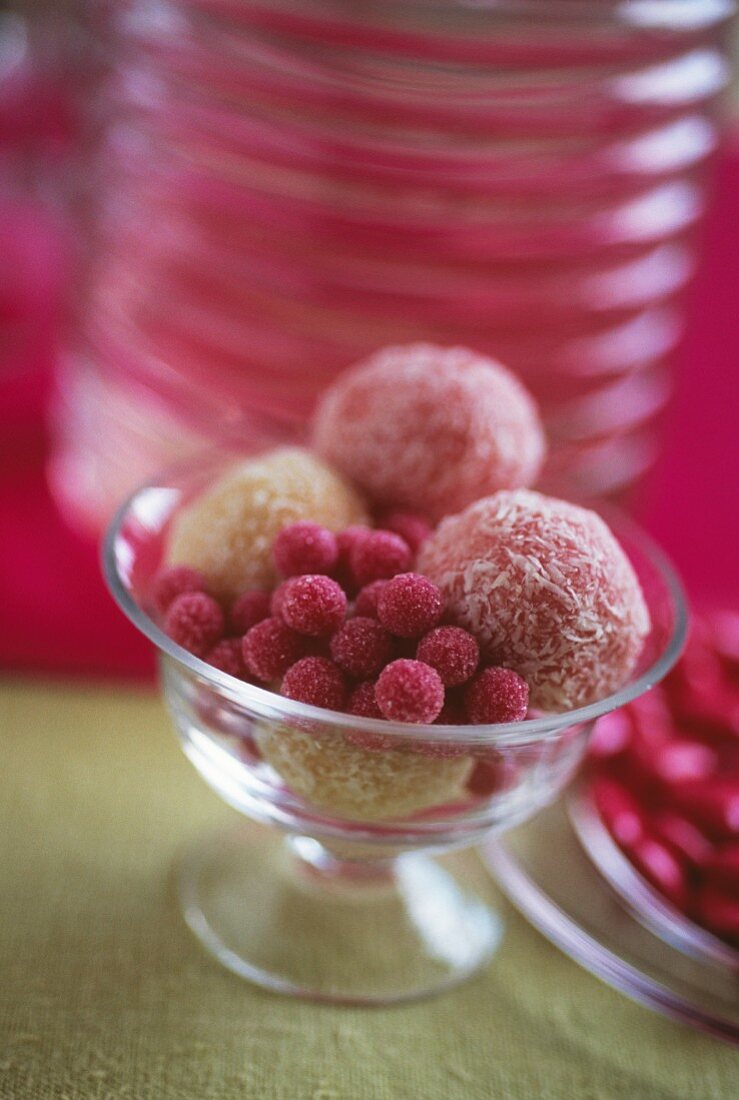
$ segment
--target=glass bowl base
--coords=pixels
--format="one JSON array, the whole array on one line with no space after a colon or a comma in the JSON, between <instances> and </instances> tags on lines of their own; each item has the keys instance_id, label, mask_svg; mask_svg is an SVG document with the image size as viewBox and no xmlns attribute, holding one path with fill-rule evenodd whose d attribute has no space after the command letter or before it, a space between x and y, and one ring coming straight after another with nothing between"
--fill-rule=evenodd
<instances>
[{"instance_id":1,"label":"glass bowl base","mask_svg":"<svg viewBox=\"0 0 739 1100\"><path fill-rule=\"evenodd\" d=\"M413 852L390 858L347 858L310 837L289 837L250 823L222 830L200 842L185 855L180 868L179 886L182 909L188 925L208 951L234 973L270 990L311 1000L360 1005L381 1005L427 997L459 983L486 963L500 942L502 922L474 886L481 873L474 853L453 853L439 857Z\"/></svg>"}]
</instances>

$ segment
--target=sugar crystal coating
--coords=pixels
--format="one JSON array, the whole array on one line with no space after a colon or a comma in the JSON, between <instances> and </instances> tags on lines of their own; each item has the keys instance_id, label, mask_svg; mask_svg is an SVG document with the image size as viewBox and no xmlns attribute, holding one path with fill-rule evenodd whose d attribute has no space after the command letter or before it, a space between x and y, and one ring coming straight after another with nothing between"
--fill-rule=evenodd
<instances>
[{"instance_id":1,"label":"sugar crystal coating","mask_svg":"<svg viewBox=\"0 0 739 1100\"><path fill-rule=\"evenodd\" d=\"M316 449L382 507L418 511L435 521L497 490L533 484L544 455L544 438L534 401L516 377L495 361L466 348L416 344L384 349L341 376L325 393L317 411L314 435Z\"/></svg>"},{"instance_id":2,"label":"sugar crystal coating","mask_svg":"<svg viewBox=\"0 0 739 1100\"><path fill-rule=\"evenodd\" d=\"M281 586L282 592L279 602L279 613L284 622L299 633L315 637L332 634L343 622L347 608L347 599L343 590L335 580L324 575L315 575L309 574L291 578Z\"/></svg>"},{"instance_id":3,"label":"sugar crystal coating","mask_svg":"<svg viewBox=\"0 0 739 1100\"><path fill-rule=\"evenodd\" d=\"M421 546L431 534L433 529L430 523L422 516L413 512L399 511L391 511L379 516L378 527L396 533L407 542L413 554L417 554Z\"/></svg>"},{"instance_id":4,"label":"sugar crystal coating","mask_svg":"<svg viewBox=\"0 0 739 1100\"><path fill-rule=\"evenodd\" d=\"M377 618L377 605L380 594L384 589L388 582L385 578L380 580L374 581L362 588L357 595L355 600L354 607L355 613L359 616L373 618Z\"/></svg>"},{"instance_id":5,"label":"sugar crystal coating","mask_svg":"<svg viewBox=\"0 0 739 1100\"><path fill-rule=\"evenodd\" d=\"M478 666L480 653L477 641L470 633L462 628L453 626L441 626L432 630L421 639L416 650L417 659L435 668L447 688L457 686L464 683L471 678Z\"/></svg>"},{"instance_id":6,"label":"sugar crystal coating","mask_svg":"<svg viewBox=\"0 0 739 1100\"><path fill-rule=\"evenodd\" d=\"M182 508L172 524L166 560L172 564L187 564L201 570L210 590L217 597L231 600L247 588L270 588L276 580L276 570L272 556L272 546L277 533L288 524L305 518L335 531L365 518L364 506L355 490L318 458L299 448L283 448L240 463L228 470L200 496Z\"/></svg>"},{"instance_id":7,"label":"sugar crystal coating","mask_svg":"<svg viewBox=\"0 0 739 1100\"><path fill-rule=\"evenodd\" d=\"M377 675L389 660L393 650L392 638L377 620L360 616L349 620L333 635L330 645L332 657L341 668L352 677L364 679Z\"/></svg>"},{"instance_id":8,"label":"sugar crystal coating","mask_svg":"<svg viewBox=\"0 0 739 1100\"><path fill-rule=\"evenodd\" d=\"M306 656L298 661L288 669L282 682L282 694L287 697L304 703L334 711L342 710L346 696L346 683L341 671L332 661L320 656Z\"/></svg>"},{"instance_id":9,"label":"sugar crystal coating","mask_svg":"<svg viewBox=\"0 0 739 1100\"><path fill-rule=\"evenodd\" d=\"M242 638L229 637L221 640L206 654L205 659L210 665L234 677L243 678L247 671L243 660L242 643Z\"/></svg>"},{"instance_id":10,"label":"sugar crystal coating","mask_svg":"<svg viewBox=\"0 0 739 1100\"><path fill-rule=\"evenodd\" d=\"M400 536L388 531L377 530L369 532L354 543L350 555L350 565L355 582L361 586L365 586L378 579L387 579L410 568L412 556L409 546Z\"/></svg>"},{"instance_id":11,"label":"sugar crystal coating","mask_svg":"<svg viewBox=\"0 0 739 1100\"><path fill-rule=\"evenodd\" d=\"M298 521L283 528L276 537L273 548L273 555L277 569L284 578L302 574L326 574L331 572L337 564L339 552L335 535L325 527L309 521Z\"/></svg>"},{"instance_id":12,"label":"sugar crystal coating","mask_svg":"<svg viewBox=\"0 0 739 1100\"><path fill-rule=\"evenodd\" d=\"M288 668L305 655L306 640L278 619L270 617L253 626L244 637L242 647L244 660L247 671L264 682L270 682L284 675Z\"/></svg>"},{"instance_id":13,"label":"sugar crystal coating","mask_svg":"<svg viewBox=\"0 0 739 1100\"><path fill-rule=\"evenodd\" d=\"M438 673L429 666L415 660L399 659L386 666L379 675L375 690L376 699L384 716L390 721L414 723L433 723L444 705L444 688Z\"/></svg>"},{"instance_id":14,"label":"sugar crystal coating","mask_svg":"<svg viewBox=\"0 0 739 1100\"><path fill-rule=\"evenodd\" d=\"M213 598L202 592L186 592L176 597L170 605L166 613L163 626L165 633L178 644L196 656L203 658L221 638L225 624L223 613L219 605Z\"/></svg>"},{"instance_id":15,"label":"sugar crystal coating","mask_svg":"<svg viewBox=\"0 0 739 1100\"><path fill-rule=\"evenodd\" d=\"M486 661L515 669L529 683L532 706L547 711L563 711L602 699L622 686L633 672L650 625L649 615L634 568L604 521L590 510L531 491L501 491L446 519L420 550L418 569L435 581L444 593L450 615L477 638Z\"/></svg>"},{"instance_id":16,"label":"sugar crystal coating","mask_svg":"<svg viewBox=\"0 0 739 1100\"><path fill-rule=\"evenodd\" d=\"M375 698L375 680L366 680L356 685L350 693L346 707L347 713L367 718L380 719L384 717ZM352 738L354 731L347 730L346 737L353 743L363 744L362 740L356 741ZM382 747L391 747L392 738L382 738Z\"/></svg>"},{"instance_id":17,"label":"sugar crystal coating","mask_svg":"<svg viewBox=\"0 0 739 1100\"><path fill-rule=\"evenodd\" d=\"M483 670L468 686L465 692L465 706L468 719L473 724L491 724L523 721L527 714L529 697L529 687L525 680L517 673L511 669L502 667L491 667Z\"/></svg>"},{"instance_id":18,"label":"sugar crystal coating","mask_svg":"<svg viewBox=\"0 0 739 1100\"><path fill-rule=\"evenodd\" d=\"M270 616L270 592L260 589L251 589L238 596L231 606L229 614L229 622L231 630L236 634L244 635L252 626Z\"/></svg>"},{"instance_id":19,"label":"sugar crystal coating","mask_svg":"<svg viewBox=\"0 0 739 1100\"><path fill-rule=\"evenodd\" d=\"M416 573L402 573L392 578L380 594L377 606L378 619L387 630L401 638L417 638L433 628L440 620L444 610L444 601L439 587L426 577Z\"/></svg>"},{"instance_id":20,"label":"sugar crystal coating","mask_svg":"<svg viewBox=\"0 0 739 1100\"><path fill-rule=\"evenodd\" d=\"M337 562L332 573L346 591L352 593L356 590L356 584L351 564L351 557L355 546L367 536L371 528L361 524L353 524L337 532L336 536L337 548Z\"/></svg>"},{"instance_id":21,"label":"sugar crystal coating","mask_svg":"<svg viewBox=\"0 0 739 1100\"><path fill-rule=\"evenodd\" d=\"M151 595L153 605L158 614L163 616L176 597L187 592L205 591L207 586L205 578L199 570L185 564L174 566L165 566L158 570L152 582Z\"/></svg>"}]
</instances>

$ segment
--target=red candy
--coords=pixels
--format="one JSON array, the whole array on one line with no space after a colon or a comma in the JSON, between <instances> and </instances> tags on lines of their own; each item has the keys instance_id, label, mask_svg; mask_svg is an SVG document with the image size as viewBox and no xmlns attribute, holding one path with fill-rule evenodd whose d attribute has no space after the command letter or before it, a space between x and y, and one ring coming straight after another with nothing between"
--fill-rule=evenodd
<instances>
[{"instance_id":1,"label":"red candy","mask_svg":"<svg viewBox=\"0 0 739 1100\"><path fill-rule=\"evenodd\" d=\"M242 638L224 638L216 644L206 655L205 660L212 666L228 674L238 678L243 678L246 674L246 669L243 658L242 647Z\"/></svg>"},{"instance_id":2,"label":"red candy","mask_svg":"<svg viewBox=\"0 0 739 1100\"><path fill-rule=\"evenodd\" d=\"M347 714L382 720L383 716L375 697L375 680L368 680L358 684L350 693L346 708ZM352 740L356 731L347 731L347 739Z\"/></svg>"},{"instance_id":3,"label":"red candy","mask_svg":"<svg viewBox=\"0 0 739 1100\"><path fill-rule=\"evenodd\" d=\"M229 616L230 626L235 634L244 635L250 628L270 616L270 593L260 589L253 589L242 593L234 602L230 610Z\"/></svg>"},{"instance_id":4,"label":"red candy","mask_svg":"<svg viewBox=\"0 0 739 1100\"><path fill-rule=\"evenodd\" d=\"M594 782L591 793L599 814L610 833L621 847L630 848L642 839L644 832L644 824L642 812L635 798L620 784L605 777L600 777Z\"/></svg>"},{"instance_id":5,"label":"red candy","mask_svg":"<svg viewBox=\"0 0 739 1100\"><path fill-rule=\"evenodd\" d=\"M703 871L706 882L713 886L734 893L739 901L739 842L724 844L706 857L703 866Z\"/></svg>"},{"instance_id":6,"label":"red candy","mask_svg":"<svg viewBox=\"0 0 739 1100\"><path fill-rule=\"evenodd\" d=\"M283 676L289 668L303 656L305 651L305 639L285 625L280 619L270 617L252 627L243 638L242 649L245 666L250 673L262 681L268 682Z\"/></svg>"},{"instance_id":7,"label":"red candy","mask_svg":"<svg viewBox=\"0 0 739 1100\"><path fill-rule=\"evenodd\" d=\"M199 570L186 565L176 565L161 568L155 576L152 583L151 596L153 604L158 614L163 616L175 598L180 595L192 592L204 592L207 586L205 578Z\"/></svg>"},{"instance_id":8,"label":"red candy","mask_svg":"<svg viewBox=\"0 0 739 1100\"><path fill-rule=\"evenodd\" d=\"M354 607L357 616L373 618L377 618L377 606L380 595L388 583L387 579L382 579L372 582L361 589L356 598Z\"/></svg>"},{"instance_id":9,"label":"red candy","mask_svg":"<svg viewBox=\"0 0 739 1100\"><path fill-rule=\"evenodd\" d=\"M398 535L406 541L415 556L421 546L431 534L433 529L428 521L420 515L411 512L393 511L381 516L378 526L383 529L388 530Z\"/></svg>"},{"instance_id":10,"label":"red candy","mask_svg":"<svg viewBox=\"0 0 739 1100\"><path fill-rule=\"evenodd\" d=\"M318 656L307 656L298 661L288 669L282 682L282 695L300 702L335 711L343 710L346 693L346 684L340 669L331 661L326 658Z\"/></svg>"},{"instance_id":11,"label":"red candy","mask_svg":"<svg viewBox=\"0 0 739 1100\"><path fill-rule=\"evenodd\" d=\"M416 657L437 670L445 686L452 687L465 683L476 671L479 661L479 646L475 638L462 628L451 626L441 626L431 631L422 638L417 647Z\"/></svg>"},{"instance_id":12,"label":"red candy","mask_svg":"<svg viewBox=\"0 0 739 1100\"><path fill-rule=\"evenodd\" d=\"M702 923L717 935L739 946L739 898L709 887L705 887L698 891L695 903L695 907L698 918Z\"/></svg>"},{"instance_id":13,"label":"red candy","mask_svg":"<svg viewBox=\"0 0 739 1100\"><path fill-rule=\"evenodd\" d=\"M333 659L342 670L354 677L363 679L376 676L391 657L393 647L392 638L374 618L356 617L346 622L331 639L330 648Z\"/></svg>"},{"instance_id":14,"label":"red candy","mask_svg":"<svg viewBox=\"0 0 739 1100\"><path fill-rule=\"evenodd\" d=\"M515 766L501 758L495 761L481 760L477 761L466 783L467 789L472 796L478 798L490 797L493 795L509 789L514 786L516 779L516 771Z\"/></svg>"},{"instance_id":15,"label":"red candy","mask_svg":"<svg viewBox=\"0 0 739 1100\"><path fill-rule=\"evenodd\" d=\"M409 569L413 560L409 545L399 536L389 531L375 530L367 532L365 536L356 539L350 553L350 565L355 582L361 586L367 585L375 580L390 578Z\"/></svg>"},{"instance_id":16,"label":"red candy","mask_svg":"<svg viewBox=\"0 0 739 1100\"><path fill-rule=\"evenodd\" d=\"M399 659L386 666L379 676L375 690L376 700L384 716L391 721L417 723L432 723L441 711L444 701L444 687L437 671L419 661Z\"/></svg>"},{"instance_id":17,"label":"red candy","mask_svg":"<svg viewBox=\"0 0 739 1100\"><path fill-rule=\"evenodd\" d=\"M476 724L492 724L522 721L526 716L528 707L529 689L525 680L511 669L499 667L486 668L470 683L465 693L465 701L467 716L470 722Z\"/></svg>"},{"instance_id":18,"label":"red candy","mask_svg":"<svg viewBox=\"0 0 739 1100\"><path fill-rule=\"evenodd\" d=\"M354 591L356 586L351 563L351 559L354 548L359 543L370 533L370 528L359 525L352 525L339 532L336 536L336 540L338 556L336 567L333 571L337 579L347 591Z\"/></svg>"},{"instance_id":19,"label":"red candy","mask_svg":"<svg viewBox=\"0 0 739 1100\"><path fill-rule=\"evenodd\" d=\"M688 901L688 886L685 872L680 862L667 847L654 838L644 836L630 848L629 854L635 865L642 875L678 908L684 909Z\"/></svg>"},{"instance_id":20,"label":"red candy","mask_svg":"<svg viewBox=\"0 0 739 1100\"><path fill-rule=\"evenodd\" d=\"M650 827L656 836L675 852L678 857L693 865L700 865L709 860L714 849L712 844L698 828L686 819L666 809L655 814L650 818Z\"/></svg>"},{"instance_id":21,"label":"red candy","mask_svg":"<svg viewBox=\"0 0 739 1100\"><path fill-rule=\"evenodd\" d=\"M321 574L330 573L335 567L338 561L339 553L336 536L326 528L308 521L299 521L284 527L276 537L273 547L273 557L278 570L285 578L303 574Z\"/></svg>"},{"instance_id":22,"label":"red candy","mask_svg":"<svg viewBox=\"0 0 739 1100\"><path fill-rule=\"evenodd\" d=\"M377 612L379 620L391 633L404 638L416 638L432 629L440 621L444 608L443 599L439 588L427 578L415 573L401 573L390 580L378 598Z\"/></svg>"},{"instance_id":23,"label":"red candy","mask_svg":"<svg viewBox=\"0 0 739 1100\"><path fill-rule=\"evenodd\" d=\"M343 590L337 582L327 576L310 574L291 578L283 584L280 602L280 614L285 623L298 633L316 637L332 634L343 622L347 608L347 599Z\"/></svg>"},{"instance_id":24,"label":"red candy","mask_svg":"<svg viewBox=\"0 0 739 1100\"><path fill-rule=\"evenodd\" d=\"M188 592L176 597L168 608L163 624L165 633L178 644L196 656L203 658L222 637L225 624L223 613L219 605L213 598L202 592Z\"/></svg>"}]
</instances>

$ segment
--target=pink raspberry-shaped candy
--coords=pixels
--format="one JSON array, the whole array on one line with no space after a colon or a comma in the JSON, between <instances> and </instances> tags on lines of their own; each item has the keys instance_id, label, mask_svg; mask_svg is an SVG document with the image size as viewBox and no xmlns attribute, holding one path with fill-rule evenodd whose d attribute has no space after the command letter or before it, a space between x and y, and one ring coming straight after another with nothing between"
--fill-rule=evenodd
<instances>
[{"instance_id":1,"label":"pink raspberry-shaped candy","mask_svg":"<svg viewBox=\"0 0 739 1100\"><path fill-rule=\"evenodd\" d=\"M355 582L362 587L376 580L390 578L409 569L412 562L412 554L409 546L401 537L391 532L382 530L369 531L363 538L357 539L351 551L350 563Z\"/></svg>"},{"instance_id":2,"label":"pink raspberry-shaped candy","mask_svg":"<svg viewBox=\"0 0 739 1100\"><path fill-rule=\"evenodd\" d=\"M337 533L336 540L338 556L336 565L332 573L347 592L354 592L356 588L351 562L352 554L355 546L369 534L370 528L360 525L352 525Z\"/></svg>"},{"instance_id":3,"label":"pink raspberry-shaped candy","mask_svg":"<svg viewBox=\"0 0 739 1100\"><path fill-rule=\"evenodd\" d=\"M509 668L499 667L491 667L483 670L469 685L465 693L465 702L468 719L472 724L494 724L522 721L526 716L529 698L529 687L525 680L517 673Z\"/></svg>"},{"instance_id":4,"label":"pink raspberry-shaped candy","mask_svg":"<svg viewBox=\"0 0 739 1100\"><path fill-rule=\"evenodd\" d=\"M326 528L308 521L298 521L283 528L276 537L273 547L273 557L278 570L285 578L303 574L329 574L336 566L339 554L336 536Z\"/></svg>"},{"instance_id":5,"label":"pink raspberry-shaped candy","mask_svg":"<svg viewBox=\"0 0 739 1100\"><path fill-rule=\"evenodd\" d=\"M319 656L307 656L298 661L288 669L282 682L282 695L297 701L335 711L343 710L346 695L346 684L341 671L336 664L326 658Z\"/></svg>"},{"instance_id":6,"label":"pink raspberry-shaped candy","mask_svg":"<svg viewBox=\"0 0 739 1100\"><path fill-rule=\"evenodd\" d=\"M464 629L453 626L442 626L432 630L422 638L418 645L416 653L416 658L436 669L446 687L453 687L468 681L476 671L480 655L479 646L475 638Z\"/></svg>"},{"instance_id":7,"label":"pink raspberry-shaped candy","mask_svg":"<svg viewBox=\"0 0 739 1100\"><path fill-rule=\"evenodd\" d=\"M248 672L264 682L272 681L284 675L288 668L299 660L305 653L305 639L276 618L270 617L253 626L244 637L242 647L244 662Z\"/></svg>"},{"instance_id":8,"label":"pink raspberry-shaped candy","mask_svg":"<svg viewBox=\"0 0 739 1100\"><path fill-rule=\"evenodd\" d=\"M328 576L317 574L308 574L302 576L294 577L285 582L279 604L281 617L287 625L301 634L318 637L332 634L343 622L347 608L347 597L340 585Z\"/></svg>"},{"instance_id":9,"label":"pink raspberry-shaped candy","mask_svg":"<svg viewBox=\"0 0 739 1100\"><path fill-rule=\"evenodd\" d=\"M350 693L346 707L346 713L354 715L381 720L384 717L375 697L376 680L367 680L358 684ZM353 731L347 731L347 739L352 740Z\"/></svg>"},{"instance_id":10,"label":"pink raspberry-shaped candy","mask_svg":"<svg viewBox=\"0 0 739 1100\"><path fill-rule=\"evenodd\" d=\"M242 645L242 638L229 637L221 640L206 654L205 660L212 666L234 677L243 678L246 674L246 669L243 658Z\"/></svg>"},{"instance_id":11,"label":"pink raspberry-shaped candy","mask_svg":"<svg viewBox=\"0 0 739 1100\"><path fill-rule=\"evenodd\" d=\"M269 609L269 613L275 617L281 618L282 614L282 601L288 585L291 578L278 584L271 594Z\"/></svg>"},{"instance_id":12,"label":"pink raspberry-shaped candy","mask_svg":"<svg viewBox=\"0 0 739 1100\"><path fill-rule=\"evenodd\" d=\"M378 599L378 618L382 625L393 634L405 638L416 638L431 630L440 620L444 610L444 602L440 589L426 577L415 573L401 573L390 580Z\"/></svg>"},{"instance_id":13,"label":"pink raspberry-shaped candy","mask_svg":"<svg viewBox=\"0 0 739 1100\"><path fill-rule=\"evenodd\" d=\"M177 565L160 568L152 581L151 597L155 609L160 616L164 616L169 607L176 597L185 593L196 592L205 592L207 585L204 575L198 570L187 565Z\"/></svg>"},{"instance_id":14,"label":"pink raspberry-shaped candy","mask_svg":"<svg viewBox=\"0 0 739 1100\"><path fill-rule=\"evenodd\" d=\"M223 611L214 599L203 592L188 592L176 597L168 608L163 625L165 633L178 644L196 656L203 658L222 637L225 625Z\"/></svg>"},{"instance_id":15,"label":"pink raspberry-shaped candy","mask_svg":"<svg viewBox=\"0 0 739 1100\"><path fill-rule=\"evenodd\" d=\"M389 581L382 579L370 583L361 589L356 597L354 608L356 615L371 618L377 618L377 604L381 593Z\"/></svg>"},{"instance_id":16,"label":"pink raspberry-shaped candy","mask_svg":"<svg viewBox=\"0 0 739 1100\"><path fill-rule=\"evenodd\" d=\"M347 621L332 637L330 645L332 657L339 667L355 678L365 679L378 674L391 657L393 646L392 638L376 619L364 617L356 617Z\"/></svg>"},{"instance_id":17,"label":"pink raspberry-shaped candy","mask_svg":"<svg viewBox=\"0 0 739 1100\"><path fill-rule=\"evenodd\" d=\"M444 701L444 687L437 671L419 661L399 659L386 666L378 678L375 690L376 700L384 716L391 721L415 723L432 723L441 711Z\"/></svg>"},{"instance_id":18,"label":"pink raspberry-shaped candy","mask_svg":"<svg viewBox=\"0 0 739 1100\"><path fill-rule=\"evenodd\" d=\"M393 511L381 516L377 526L383 529L391 531L404 539L415 556L421 546L432 533L432 525L422 516L411 512Z\"/></svg>"},{"instance_id":19,"label":"pink raspberry-shaped candy","mask_svg":"<svg viewBox=\"0 0 739 1100\"><path fill-rule=\"evenodd\" d=\"M241 594L232 604L229 615L230 626L234 633L243 636L250 628L270 616L270 593L260 589L251 589Z\"/></svg>"}]
</instances>

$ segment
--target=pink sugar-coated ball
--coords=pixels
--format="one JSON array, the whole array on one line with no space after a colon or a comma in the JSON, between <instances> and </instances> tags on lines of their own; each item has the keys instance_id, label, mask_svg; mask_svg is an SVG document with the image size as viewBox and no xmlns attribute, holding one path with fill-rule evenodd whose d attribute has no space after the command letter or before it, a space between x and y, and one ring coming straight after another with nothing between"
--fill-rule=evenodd
<instances>
[{"instance_id":1,"label":"pink sugar-coated ball","mask_svg":"<svg viewBox=\"0 0 739 1100\"><path fill-rule=\"evenodd\" d=\"M344 619L347 609L347 597L340 585L329 576L310 574L292 578L285 582L279 604L280 614L284 622L298 633L316 637L329 635L339 628Z\"/></svg>"},{"instance_id":2,"label":"pink sugar-coated ball","mask_svg":"<svg viewBox=\"0 0 739 1100\"><path fill-rule=\"evenodd\" d=\"M373 618L377 618L377 604L380 595L389 581L383 579L372 582L361 589L355 598L354 609L357 616Z\"/></svg>"},{"instance_id":3,"label":"pink sugar-coated ball","mask_svg":"<svg viewBox=\"0 0 739 1100\"><path fill-rule=\"evenodd\" d=\"M378 579L388 579L411 568L412 554L408 545L401 537L391 532L380 530L373 530L357 540L352 548L350 556L350 565L355 582L360 586L365 586Z\"/></svg>"},{"instance_id":4,"label":"pink sugar-coated ball","mask_svg":"<svg viewBox=\"0 0 739 1100\"><path fill-rule=\"evenodd\" d=\"M203 658L222 637L225 625L224 616L220 606L213 598L202 592L188 592L176 597L170 605L166 613L163 626L166 634L182 647L198 657Z\"/></svg>"},{"instance_id":5,"label":"pink sugar-coated ball","mask_svg":"<svg viewBox=\"0 0 739 1100\"><path fill-rule=\"evenodd\" d=\"M421 639L416 650L416 658L436 669L446 688L461 685L470 679L477 669L480 655L479 646L475 638L467 631L462 628L453 626L440 626L432 630Z\"/></svg>"},{"instance_id":6,"label":"pink sugar-coated ball","mask_svg":"<svg viewBox=\"0 0 739 1100\"><path fill-rule=\"evenodd\" d=\"M417 638L433 628L440 620L444 611L444 601L439 587L426 577L416 573L402 573L390 579L378 598L377 612L379 621L389 632L402 638Z\"/></svg>"},{"instance_id":7,"label":"pink sugar-coated ball","mask_svg":"<svg viewBox=\"0 0 739 1100\"><path fill-rule=\"evenodd\" d=\"M308 656L299 660L287 670L283 679L281 689L283 695L293 700L334 711L339 711L343 709L346 697L346 684L343 674L336 664L326 658L319 656Z\"/></svg>"},{"instance_id":8,"label":"pink sugar-coated ball","mask_svg":"<svg viewBox=\"0 0 739 1100\"><path fill-rule=\"evenodd\" d=\"M234 633L243 636L252 626L270 616L270 606L271 598L269 592L261 589L252 589L243 593L235 600L230 609L229 616L229 624Z\"/></svg>"},{"instance_id":9,"label":"pink sugar-coated ball","mask_svg":"<svg viewBox=\"0 0 739 1100\"><path fill-rule=\"evenodd\" d=\"M376 680L366 680L356 685L351 691L345 708L348 714L375 719L384 719L375 697ZM355 731L347 730L346 736L350 743L363 745L362 739L364 735L360 730L359 741L354 738ZM391 739L384 737L383 743ZM370 739L376 736L371 734Z\"/></svg>"},{"instance_id":10,"label":"pink sugar-coated ball","mask_svg":"<svg viewBox=\"0 0 739 1100\"><path fill-rule=\"evenodd\" d=\"M432 723L441 711L444 701L444 686L437 672L419 661L399 659L386 666L379 675L375 690L376 699L385 718L392 721L414 723Z\"/></svg>"},{"instance_id":11,"label":"pink sugar-coated ball","mask_svg":"<svg viewBox=\"0 0 739 1100\"><path fill-rule=\"evenodd\" d=\"M314 432L315 449L384 509L419 511L434 521L500 489L530 485L536 480L544 455L544 437L534 400L518 380L501 364L469 349L419 344L384 349L342 375L325 393L317 411Z\"/></svg>"},{"instance_id":12,"label":"pink sugar-coated ball","mask_svg":"<svg viewBox=\"0 0 739 1100\"><path fill-rule=\"evenodd\" d=\"M333 659L340 668L354 678L366 679L377 675L390 659L393 649L393 639L376 619L356 617L344 623L331 639L330 648Z\"/></svg>"},{"instance_id":13,"label":"pink sugar-coated ball","mask_svg":"<svg viewBox=\"0 0 739 1100\"><path fill-rule=\"evenodd\" d=\"M465 692L465 707L469 722L476 724L496 724L522 721L527 715L529 696L529 687L525 680L512 669L500 667L485 668L468 686Z\"/></svg>"},{"instance_id":14,"label":"pink sugar-coated ball","mask_svg":"<svg viewBox=\"0 0 739 1100\"><path fill-rule=\"evenodd\" d=\"M154 608L160 616L164 616L170 605L177 596L191 592L205 591L207 586L205 578L200 571L187 565L165 566L158 570L153 580L151 590L151 597Z\"/></svg>"},{"instance_id":15,"label":"pink sugar-coated ball","mask_svg":"<svg viewBox=\"0 0 739 1100\"><path fill-rule=\"evenodd\" d=\"M392 511L382 514L378 522L378 527L396 533L406 541L414 555L418 553L421 546L431 534L433 529L430 523L422 516L412 512Z\"/></svg>"},{"instance_id":16,"label":"pink sugar-coated ball","mask_svg":"<svg viewBox=\"0 0 739 1100\"><path fill-rule=\"evenodd\" d=\"M242 638L229 637L221 640L206 654L205 659L210 665L232 676L243 679L247 673L243 658L242 645Z\"/></svg>"},{"instance_id":17,"label":"pink sugar-coated ball","mask_svg":"<svg viewBox=\"0 0 739 1100\"><path fill-rule=\"evenodd\" d=\"M648 610L632 564L603 520L592 511L529 490L501 491L446 519L421 549L417 569L440 585L451 619L477 637L485 661L509 667L520 673L530 686L532 706L545 711L561 712L600 700L622 687L634 670L650 625Z\"/></svg>"},{"instance_id":18,"label":"pink sugar-coated ball","mask_svg":"<svg viewBox=\"0 0 739 1100\"><path fill-rule=\"evenodd\" d=\"M284 578L304 574L328 574L336 567L339 552L335 535L325 527L309 521L299 521L283 528L276 537L273 547L273 557L278 571Z\"/></svg>"},{"instance_id":19,"label":"pink sugar-coated ball","mask_svg":"<svg viewBox=\"0 0 739 1100\"><path fill-rule=\"evenodd\" d=\"M366 526L356 524L347 527L337 533L336 537L338 558L336 565L332 571L333 575L347 592L354 592L357 588L351 564L351 557L355 546L367 536L371 529Z\"/></svg>"},{"instance_id":20,"label":"pink sugar-coated ball","mask_svg":"<svg viewBox=\"0 0 739 1100\"><path fill-rule=\"evenodd\" d=\"M242 651L246 670L262 682L270 682L284 675L289 668L305 655L306 639L291 629L279 619L270 617L253 626L244 637L242 644Z\"/></svg>"}]
</instances>

